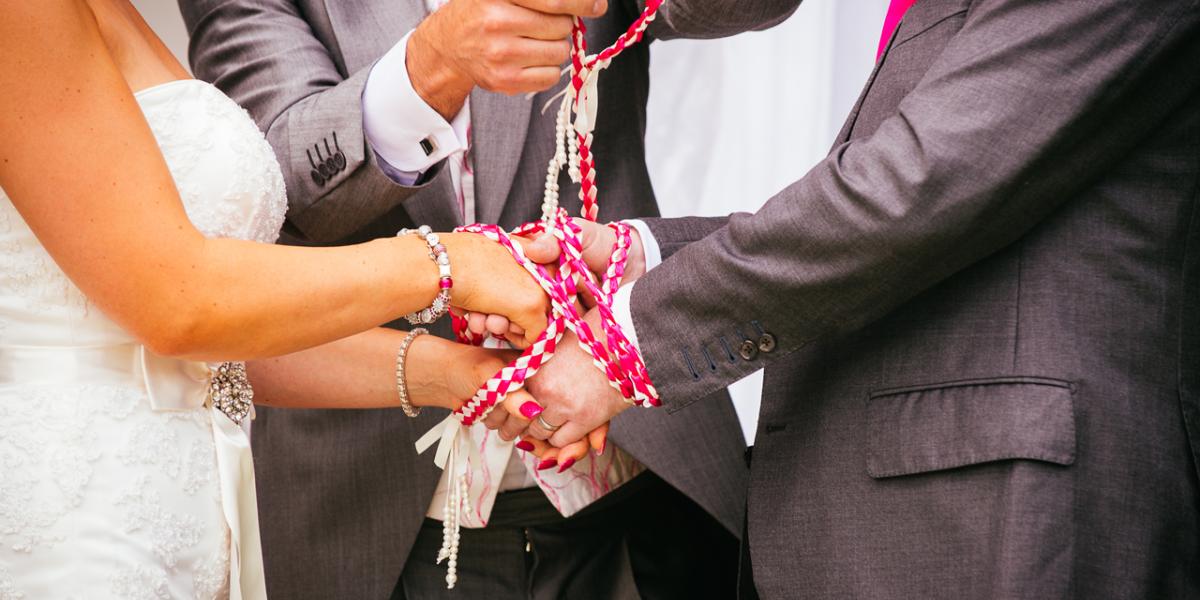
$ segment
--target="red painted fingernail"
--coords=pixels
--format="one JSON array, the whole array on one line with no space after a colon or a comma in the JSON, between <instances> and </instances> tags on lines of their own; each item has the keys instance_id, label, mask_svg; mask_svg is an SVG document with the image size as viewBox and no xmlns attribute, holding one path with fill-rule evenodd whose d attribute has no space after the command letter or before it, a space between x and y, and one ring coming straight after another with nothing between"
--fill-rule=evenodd
<instances>
[{"instance_id":1,"label":"red painted fingernail","mask_svg":"<svg viewBox=\"0 0 1200 600\"><path fill-rule=\"evenodd\" d=\"M543 407L532 401L527 401L522 404L519 410L520 412L526 419L531 420L535 418L543 412Z\"/></svg>"},{"instance_id":2,"label":"red painted fingernail","mask_svg":"<svg viewBox=\"0 0 1200 600\"><path fill-rule=\"evenodd\" d=\"M548 469L557 465L557 460L552 458L541 461L537 468L539 471Z\"/></svg>"},{"instance_id":3,"label":"red painted fingernail","mask_svg":"<svg viewBox=\"0 0 1200 600\"><path fill-rule=\"evenodd\" d=\"M523 451L528 452L533 451L535 448L533 444L526 440L520 440L514 445L519 449Z\"/></svg>"},{"instance_id":4,"label":"red painted fingernail","mask_svg":"<svg viewBox=\"0 0 1200 600\"><path fill-rule=\"evenodd\" d=\"M576 461L574 458L568 458L565 462L564 461L558 469L558 473L562 473L571 467Z\"/></svg>"}]
</instances>

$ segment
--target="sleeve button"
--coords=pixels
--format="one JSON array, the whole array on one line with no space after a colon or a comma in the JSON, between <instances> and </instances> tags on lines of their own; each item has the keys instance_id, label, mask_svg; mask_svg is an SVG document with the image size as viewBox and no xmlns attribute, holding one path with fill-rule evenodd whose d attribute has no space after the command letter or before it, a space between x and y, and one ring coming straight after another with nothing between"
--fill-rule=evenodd
<instances>
[{"instance_id":1,"label":"sleeve button","mask_svg":"<svg viewBox=\"0 0 1200 600\"><path fill-rule=\"evenodd\" d=\"M764 332L760 337L758 341L758 349L765 353L773 352L777 346L777 340L773 334Z\"/></svg>"},{"instance_id":2,"label":"sleeve button","mask_svg":"<svg viewBox=\"0 0 1200 600\"><path fill-rule=\"evenodd\" d=\"M326 181L326 177L321 174L321 173L314 169L310 172L311 177L315 184L319 187L323 187Z\"/></svg>"},{"instance_id":3,"label":"sleeve button","mask_svg":"<svg viewBox=\"0 0 1200 600\"><path fill-rule=\"evenodd\" d=\"M739 353L742 358L747 361L750 361L756 358L760 350L753 340L746 339L741 344L739 348Z\"/></svg>"}]
</instances>

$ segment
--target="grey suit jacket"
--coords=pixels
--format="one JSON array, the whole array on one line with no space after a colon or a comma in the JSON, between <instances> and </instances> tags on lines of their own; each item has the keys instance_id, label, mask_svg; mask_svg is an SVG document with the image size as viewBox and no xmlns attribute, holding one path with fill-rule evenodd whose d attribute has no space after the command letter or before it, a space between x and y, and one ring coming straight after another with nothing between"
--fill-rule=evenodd
<instances>
[{"instance_id":1,"label":"grey suit jacket","mask_svg":"<svg viewBox=\"0 0 1200 600\"><path fill-rule=\"evenodd\" d=\"M461 223L448 174L435 172L422 187L398 186L381 172L363 136L360 97L371 65L426 16L423 0L364 0L333 2L318 0L180 0L191 36L190 57L196 76L213 82L245 107L265 131L281 162L290 199L285 240L305 244L336 244L392 235L401 227L424 223L443 231ZM446 414L428 409L415 421L396 411L304 411L260 409L253 435L268 587L277 597L386 598L397 581L440 474L429 455L416 456L412 443ZM696 419L674 418L664 411L631 411L613 425L612 440L693 499L736 534L741 530L747 472L743 458L744 442L726 393L716 390L715 409ZM530 99L475 91L471 97L478 219L511 227L539 217L546 162L553 152L554 111L539 111L556 89ZM601 77L601 106L595 145L599 175L601 220L658 215L644 159L643 139L649 51L644 43L624 52ZM776 23L792 11L771 2L724 1L666 6L650 32L650 37L712 37ZM589 42L594 49L615 39L641 11L632 0L612 1L608 15L589 24ZM564 206L578 215L578 199L564 193ZM564 177L563 190L573 189Z\"/></svg>"},{"instance_id":2,"label":"grey suit jacket","mask_svg":"<svg viewBox=\"0 0 1200 600\"><path fill-rule=\"evenodd\" d=\"M1119 1L920 0L903 20L828 158L753 215L648 222L669 258L634 285L632 315L654 381L676 415L700 415L710 407L700 399L757 368L767 368L749 495L749 539L757 589L767 598L1200 598L1200 158L1200 3L1194 0Z\"/></svg>"}]
</instances>

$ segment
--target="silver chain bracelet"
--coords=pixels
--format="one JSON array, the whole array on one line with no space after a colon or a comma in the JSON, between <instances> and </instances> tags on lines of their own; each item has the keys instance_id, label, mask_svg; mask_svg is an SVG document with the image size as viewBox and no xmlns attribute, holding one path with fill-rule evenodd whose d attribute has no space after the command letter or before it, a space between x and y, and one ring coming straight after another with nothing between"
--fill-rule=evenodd
<instances>
[{"instance_id":1,"label":"silver chain bracelet","mask_svg":"<svg viewBox=\"0 0 1200 600\"><path fill-rule=\"evenodd\" d=\"M402 411L409 417L418 417L421 409L413 406L409 397L405 372L405 366L406 358L409 348L415 339L421 335L429 333L425 328L416 328L411 330L402 342L397 353L396 370L396 385Z\"/></svg>"}]
</instances>

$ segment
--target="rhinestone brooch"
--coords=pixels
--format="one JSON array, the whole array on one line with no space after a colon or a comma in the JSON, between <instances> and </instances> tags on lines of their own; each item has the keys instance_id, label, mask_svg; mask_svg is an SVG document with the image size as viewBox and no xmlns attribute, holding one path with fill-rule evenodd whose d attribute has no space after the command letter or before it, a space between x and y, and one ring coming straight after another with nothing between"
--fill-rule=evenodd
<instances>
[{"instance_id":1,"label":"rhinestone brooch","mask_svg":"<svg viewBox=\"0 0 1200 600\"><path fill-rule=\"evenodd\" d=\"M213 370L210 382L210 398L214 406L235 423L239 424L251 413L253 402L253 391L248 379L244 362L225 362L220 364Z\"/></svg>"}]
</instances>

